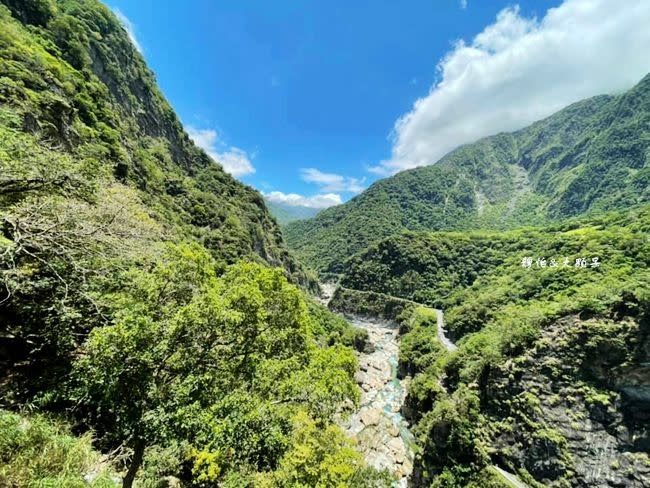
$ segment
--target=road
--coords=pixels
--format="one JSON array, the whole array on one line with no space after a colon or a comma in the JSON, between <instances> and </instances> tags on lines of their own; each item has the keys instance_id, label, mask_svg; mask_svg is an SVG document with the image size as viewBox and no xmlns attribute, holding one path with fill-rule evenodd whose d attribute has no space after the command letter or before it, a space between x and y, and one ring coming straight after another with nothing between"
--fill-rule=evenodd
<instances>
[{"instance_id":1,"label":"road","mask_svg":"<svg viewBox=\"0 0 650 488\"><path fill-rule=\"evenodd\" d=\"M440 309L435 309L437 316L437 334L440 341L443 345L447 351L453 352L453 351L457 350L457 346L446 337L446 332L444 326L444 312Z\"/></svg>"}]
</instances>

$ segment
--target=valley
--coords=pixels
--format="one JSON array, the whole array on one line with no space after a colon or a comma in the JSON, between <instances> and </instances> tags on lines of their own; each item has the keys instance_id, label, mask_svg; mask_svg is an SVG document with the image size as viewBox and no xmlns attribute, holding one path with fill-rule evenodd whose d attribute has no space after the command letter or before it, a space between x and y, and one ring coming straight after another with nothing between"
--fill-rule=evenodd
<instances>
[{"instance_id":1,"label":"valley","mask_svg":"<svg viewBox=\"0 0 650 488\"><path fill-rule=\"evenodd\" d=\"M498 486L502 483L558 487L568 481L576 486L646 486L648 388L650 381L646 365L648 354L647 317L645 295L648 285L647 249L648 207L554 228L496 233L408 233L385 239L348 261L341 283L348 288L338 288L330 305L333 310L393 319L399 324L399 370L410 378L402 411L417 441L412 484L426 487L440 472L462 486ZM596 268L523 266L521 256L577 253L584 246L610 263Z\"/></svg>"},{"instance_id":2,"label":"valley","mask_svg":"<svg viewBox=\"0 0 650 488\"><path fill-rule=\"evenodd\" d=\"M349 417L341 421L346 433L354 439L370 465L381 470L387 470L397 478L395 486L402 487L413 486L411 481L416 443L409 424L402 414L412 377L399 374L399 346L400 336L397 323L376 318L346 315L346 319L356 327L366 330L369 334L367 350L359 353L360 362L359 371L355 377L362 390L360 408ZM457 351L457 346L446 336L444 326L444 312L435 308L437 339L447 352ZM486 468L494 475L495 479L515 488L529 488L514 474L494 465ZM322 284L323 301L326 305L335 291L335 284Z\"/></svg>"},{"instance_id":3,"label":"valley","mask_svg":"<svg viewBox=\"0 0 650 488\"><path fill-rule=\"evenodd\" d=\"M121 11L97 0L0 0L0 487L185 488L650 488L650 73L620 86L620 90L579 100L524 127L465 142L436 160L382 161L365 175L329 173L309 165L357 160L348 151L374 140L349 119L319 112L313 105L330 91L310 89L310 103L289 103L301 76L276 77L223 46L276 51L276 44L241 37L267 22L234 3L225 20L208 14L224 7L220 2L194 3L201 17L238 30L208 55L174 38L174 49L139 45L134 28ZM234 102L223 105L224 119L200 129L183 122L167 101L145 56L161 68L178 47L202 54L182 61L208 65L220 54L243 65L240 77L212 65L201 103L219 85L229 99L242 90L269 117L264 127ZM163 83L178 102L188 95L187 65ZM238 120L248 152L231 142L225 119ZM273 186L294 171L300 193L284 193ZM175 20L173 32L213 34ZM518 35L525 36L546 25L532 20ZM457 44L454 49L482 49L485 35L472 45ZM296 32L274 38L294 48ZM496 20L519 19L519 10L512 8ZM285 123L290 142L273 132ZM407 116L396 123L396 132L414 120ZM405 169L380 178L379 169ZM313 118L300 119L298 111L311 109ZM318 63L317 79L329 73ZM299 70L302 62L279 63Z\"/></svg>"}]
</instances>

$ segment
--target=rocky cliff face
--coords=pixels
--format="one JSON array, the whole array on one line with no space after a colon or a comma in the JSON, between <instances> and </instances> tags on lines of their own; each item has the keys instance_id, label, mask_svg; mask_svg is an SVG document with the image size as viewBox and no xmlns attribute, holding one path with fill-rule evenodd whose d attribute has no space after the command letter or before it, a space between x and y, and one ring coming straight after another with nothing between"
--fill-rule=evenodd
<instances>
[{"instance_id":1,"label":"rocky cliff face","mask_svg":"<svg viewBox=\"0 0 650 488\"><path fill-rule=\"evenodd\" d=\"M650 440L650 405L648 394L650 385L647 326L631 320L620 321L584 320L574 316L559 320L546 330L530 351L500 368L489 372L482 389L484 405L494 426L494 457L498 462L516 468L524 468L536 480L545 486L556 487L564 486L608 488L613 487L650 487L650 465L647 454ZM618 347L600 348L600 344L608 343L613 336ZM633 367L629 367L630 360L641 362Z\"/></svg>"}]
</instances>

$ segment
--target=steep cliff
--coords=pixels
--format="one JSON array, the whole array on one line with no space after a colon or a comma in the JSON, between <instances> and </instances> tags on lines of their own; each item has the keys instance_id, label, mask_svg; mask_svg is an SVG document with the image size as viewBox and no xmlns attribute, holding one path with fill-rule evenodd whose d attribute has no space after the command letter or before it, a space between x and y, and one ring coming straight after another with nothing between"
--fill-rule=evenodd
<instances>
[{"instance_id":1,"label":"steep cliff","mask_svg":"<svg viewBox=\"0 0 650 488\"><path fill-rule=\"evenodd\" d=\"M154 76L112 12L98 1L5 0L0 7L0 106L3 149L0 185L16 193L29 186L29 181L39 179L41 185L58 185L52 167L33 165L36 154L55 160L68 157L74 162L64 171L70 178L74 172L86 172L80 180L93 176L100 186L114 180L139 190L138 195L166 228L190 234L209 248L215 257L226 265L244 257L284 268L292 280L309 286L309 280L285 247L278 226L269 213L261 195L224 172L218 161L213 161L191 141L174 112L157 87Z\"/></svg>"}]
</instances>

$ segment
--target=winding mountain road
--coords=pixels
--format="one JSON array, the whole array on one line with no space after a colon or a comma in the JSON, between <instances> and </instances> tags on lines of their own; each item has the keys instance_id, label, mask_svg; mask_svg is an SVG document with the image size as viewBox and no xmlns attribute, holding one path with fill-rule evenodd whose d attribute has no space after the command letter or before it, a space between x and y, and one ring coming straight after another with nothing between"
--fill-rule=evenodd
<instances>
[{"instance_id":1,"label":"winding mountain road","mask_svg":"<svg viewBox=\"0 0 650 488\"><path fill-rule=\"evenodd\" d=\"M444 312L440 309L435 309L437 316L437 334L440 341L447 351L453 352L453 351L457 350L457 346L446 337L446 332L444 328Z\"/></svg>"}]
</instances>

